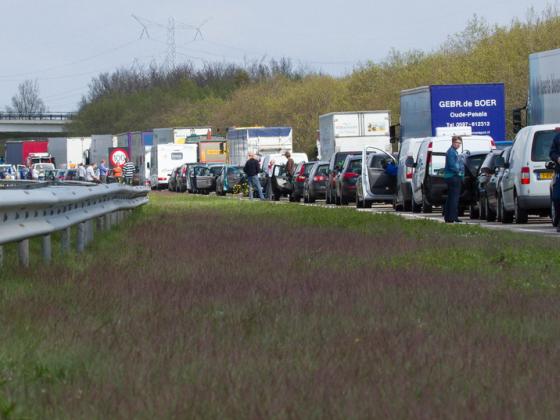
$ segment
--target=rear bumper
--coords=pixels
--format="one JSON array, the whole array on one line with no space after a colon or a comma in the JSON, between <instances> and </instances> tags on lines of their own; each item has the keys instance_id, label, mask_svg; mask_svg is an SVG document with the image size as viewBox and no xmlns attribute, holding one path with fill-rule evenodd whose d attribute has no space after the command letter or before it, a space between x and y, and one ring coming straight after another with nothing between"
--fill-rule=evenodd
<instances>
[{"instance_id":1,"label":"rear bumper","mask_svg":"<svg viewBox=\"0 0 560 420\"><path fill-rule=\"evenodd\" d=\"M540 195L541 196L519 196L518 198L519 206L524 209L531 210L549 210L551 203L551 199L549 195L544 196Z\"/></svg>"}]
</instances>

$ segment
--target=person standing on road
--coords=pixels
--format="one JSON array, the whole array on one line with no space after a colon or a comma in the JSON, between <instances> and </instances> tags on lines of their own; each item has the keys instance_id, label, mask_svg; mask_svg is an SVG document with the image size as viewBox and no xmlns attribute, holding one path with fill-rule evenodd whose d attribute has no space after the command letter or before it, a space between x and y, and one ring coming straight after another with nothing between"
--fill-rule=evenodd
<instances>
[{"instance_id":1,"label":"person standing on road","mask_svg":"<svg viewBox=\"0 0 560 420\"><path fill-rule=\"evenodd\" d=\"M558 218L560 214L560 132L558 132L553 139L550 150L549 155L550 159L555 163L555 172L554 176L552 192L551 196L552 202L554 206L555 217ZM557 227L557 232L560 232L560 223Z\"/></svg>"},{"instance_id":2,"label":"person standing on road","mask_svg":"<svg viewBox=\"0 0 560 420\"><path fill-rule=\"evenodd\" d=\"M105 160L101 160L99 167L99 178L101 183L106 183L107 181L107 177L108 169L105 163Z\"/></svg>"},{"instance_id":3,"label":"person standing on road","mask_svg":"<svg viewBox=\"0 0 560 420\"><path fill-rule=\"evenodd\" d=\"M295 163L292 157L291 156L290 152L286 152L285 155L286 159L287 157L286 170L287 174L290 179L292 178L295 172Z\"/></svg>"},{"instance_id":4,"label":"person standing on road","mask_svg":"<svg viewBox=\"0 0 560 420\"><path fill-rule=\"evenodd\" d=\"M86 179L84 179L88 182L99 182L99 178L96 176L95 171L95 164L91 164L87 166L86 171Z\"/></svg>"},{"instance_id":5,"label":"person standing on road","mask_svg":"<svg viewBox=\"0 0 560 420\"><path fill-rule=\"evenodd\" d=\"M81 181L85 181L86 179L86 168L83 163L80 163L78 166L78 180Z\"/></svg>"},{"instance_id":6,"label":"person standing on road","mask_svg":"<svg viewBox=\"0 0 560 420\"><path fill-rule=\"evenodd\" d=\"M458 216L459 208L459 202L464 172L464 165L463 160L459 155L458 150L462 144L462 138L459 136L452 136L452 145L446 153L446 157L444 173L444 178L448 188L447 197L444 208L444 219L446 223L460 223L461 221Z\"/></svg>"},{"instance_id":7,"label":"person standing on road","mask_svg":"<svg viewBox=\"0 0 560 420\"><path fill-rule=\"evenodd\" d=\"M254 187L257 191L260 199L264 201L264 197L258 176L260 170L260 166L259 162L255 158L255 153L249 153L249 158L246 162L244 167L244 171L247 176L248 180L249 194L249 199L253 200L253 189Z\"/></svg>"},{"instance_id":8,"label":"person standing on road","mask_svg":"<svg viewBox=\"0 0 560 420\"><path fill-rule=\"evenodd\" d=\"M117 165L113 169L113 176L118 183L122 183L122 167Z\"/></svg>"},{"instance_id":9,"label":"person standing on road","mask_svg":"<svg viewBox=\"0 0 560 420\"><path fill-rule=\"evenodd\" d=\"M125 180L126 185L132 185L133 178L135 170L135 166L133 162L129 159L127 159L125 164L123 166L123 172Z\"/></svg>"}]
</instances>

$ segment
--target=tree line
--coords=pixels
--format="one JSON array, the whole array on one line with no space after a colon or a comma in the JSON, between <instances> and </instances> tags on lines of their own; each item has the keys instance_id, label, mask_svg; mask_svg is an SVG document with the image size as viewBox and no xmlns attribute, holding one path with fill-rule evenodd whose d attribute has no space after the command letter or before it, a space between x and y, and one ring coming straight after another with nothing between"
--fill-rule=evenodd
<instances>
[{"instance_id":1,"label":"tree line","mask_svg":"<svg viewBox=\"0 0 560 420\"><path fill-rule=\"evenodd\" d=\"M491 25L477 16L473 16L463 31L453 34L438 48L432 51L411 50L403 52L393 49L383 61L361 63L347 76L338 78L296 67L286 58L265 63L255 62L245 66L223 63L209 63L198 69L188 62L172 70L154 66L147 68L121 69L95 77L81 103L79 112L72 127L73 134L112 133L161 127L204 125L209 124L223 131L226 127L256 125L288 125L294 128L294 149L310 153L314 151L319 115L332 111L391 110L393 122L399 121L400 90L433 84L476 83L504 82L506 87L506 109L508 136L512 137L511 110L526 104L528 87L528 54L535 52L558 48L560 36L560 18L557 8L552 6L537 15L531 8L524 20L515 19L507 26Z\"/></svg>"}]
</instances>

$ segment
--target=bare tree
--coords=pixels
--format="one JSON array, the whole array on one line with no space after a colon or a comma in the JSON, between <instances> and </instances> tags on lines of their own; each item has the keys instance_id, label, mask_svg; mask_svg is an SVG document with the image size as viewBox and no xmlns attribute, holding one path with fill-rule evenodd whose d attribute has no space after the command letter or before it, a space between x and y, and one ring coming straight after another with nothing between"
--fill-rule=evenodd
<instances>
[{"instance_id":1,"label":"bare tree","mask_svg":"<svg viewBox=\"0 0 560 420\"><path fill-rule=\"evenodd\" d=\"M39 88L37 80L25 80L24 82L18 85L18 91L12 98L12 106L6 106L6 112L21 114L42 113L47 112L47 108L43 100L39 96Z\"/></svg>"}]
</instances>

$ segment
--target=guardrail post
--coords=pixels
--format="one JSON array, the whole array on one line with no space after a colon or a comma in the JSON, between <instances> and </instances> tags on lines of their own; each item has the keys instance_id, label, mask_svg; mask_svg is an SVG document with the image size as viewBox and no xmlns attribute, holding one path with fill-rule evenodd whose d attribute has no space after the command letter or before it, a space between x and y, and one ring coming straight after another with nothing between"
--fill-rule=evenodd
<instances>
[{"instance_id":1,"label":"guardrail post","mask_svg":"<svg viewBox=\"0 0 560 420\"><path fill-rule=\"evenodd\" d=\"M103 216L104 220L104 226L105 230L110 230L111 228L111 218L110 214L107 214Z\"/></svg>"},{"instance_id":2,"label":"guardrail post","mask_svg":"<svg viewBox=\"0 0 560 420\"><path fill-rule=\"evenodd\" d=\"M0 246L0 267L2 267L4 262L4 248L1 244Z\"/></svg>"},{"instance_id":3,"label":"guardrail post","mask_svg":"<svg viewBox=\"0 0 560 420\"><path fill-rule=\"evenodd\" d=\"M104 223L105 225L105 220L104 216L101 216L96 219L97 229L100 233L101 232L105 230Z\"/></svg>"},{"instance_id":4,"label":"guardrail post","mask_svg":"<svg viewBox=\"0 0 560 420\"><path fill-rule=\"evenodd\" d=\"M19 261L22 266L26 268L30 267L29 266L29 241L28 239L24 239L18 243L18 251Z\"/></svg>"},{"instance_id":5,"label":"guardrail post","mask_svg":"<svg viewBox=\"0 0 560 420\"><path fill-rule=\"evenodd\" d=\"M93 242L95 233L95 227L94 220L92 219L88 221L89 229L89 234L88 243Z\"/></svg>"},{"instance_id":6,"label":"guardrail post","mask_svg":"<svg viewBox=\"0 0 560 420\"><path fill-rule=\"evenodd\" d=\"M43 260L46 264L50 264L50 263L52 259L52 247L51 236L50 234L48 235L44 235L42 238L42 248Z\"/></svg>"},{"instance_id":7,"label":"guardrail post","mask_svg":"<svg viewBox=\"0 0 560 420\"><path fill-rule=\"evenodd\" d=\"M71 227L69 227L62 230L61 241L61 249L63 254L67 253L70 249L71 245Z\"/></svg>"},{"instance_id":8,"label":"guardrail post","mask_svg":"<svg viewBox=\"0 0 560 420\"><path fill-rule=\"evenodd\" d=\"M85 222L82 222L77 225L77 251L78 253L82 253L84 251L85 247L86 225Z\"/></svg>"}]
</instances>

